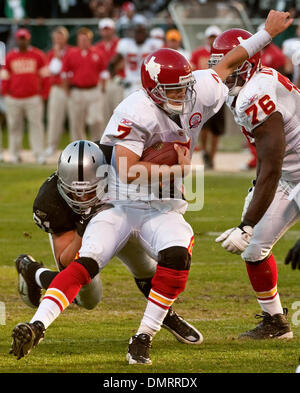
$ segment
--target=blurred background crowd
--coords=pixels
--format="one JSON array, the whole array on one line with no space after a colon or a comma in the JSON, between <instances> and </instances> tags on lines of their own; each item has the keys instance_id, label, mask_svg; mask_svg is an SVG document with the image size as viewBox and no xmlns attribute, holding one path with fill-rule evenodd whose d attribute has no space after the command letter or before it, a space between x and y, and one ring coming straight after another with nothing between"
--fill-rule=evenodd
<instances>
[{"instance_id":1,"label":"blurred background crowd","mask_svg":"<svg viewBox=\"0 0 300 393\"><path fill-rule=\"evenodd\" d=\"M212 42L223 31L232 27L245 28L253 33L263 27L263 22L270 9L290 11L295 20L294 24L271 43L262 53L262 63L277 70L291 79L300 88L300 25L297 19L300 15L300 0L257 0L235 1L199 0L154 0L150 1L94 0L0 0L0 49L1 63L0 82L1 86L0 105L0 161L16 164L22 161L24 147L30 150L37 164L48 163L70 140L83 139L99 140L114 109L122 99L141 86L139 72L142 59L157 48L166 47L180 51L191 63L194 70L207 68ZM206 168L213 169L216 154L218 150L220 136L226 136L232 148L238 131L229 112L223 109L204 126L198 148ZM253 169L256 165L255 147L250 146L251 158L242 169ZM2 53L5 44L6 54Z\"/></svg>"}]
</instances>

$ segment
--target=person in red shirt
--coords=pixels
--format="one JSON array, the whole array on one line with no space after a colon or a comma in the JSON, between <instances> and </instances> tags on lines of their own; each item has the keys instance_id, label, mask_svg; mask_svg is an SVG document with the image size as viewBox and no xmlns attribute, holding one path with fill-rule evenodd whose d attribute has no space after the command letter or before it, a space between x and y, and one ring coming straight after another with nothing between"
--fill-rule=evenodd
<instances>
[{"instance_id":1,"label":"person in red shirt","mask_svg":"<svg viewBox=\"0 0 300 393\"><path fill-rule=\"evenodd\" d=\"M62 76L64 89L69 96L68 109L71 140L86 139L85 132L85 123L89 126L91 140L96 140L100 139L103 129L103 120L102 107L103 99L101 91L99 87L100 75L105 69L104 63L102 57L99 52L92 46L93 34L90 29L83 27L78 30L77 35L77 47L72 48L63 60Z\"/></svg>"},{"instance_id":2,"label":"person in red shirt","mask_svg":"<svg viewBox=\"0 0 300 393\"><path fill-rule=\"evenodd\" d=\"M124 77L124 70L121 70L114 75L107 70L110 61L116 54L116 49L120 38L116 35L115 28L115 22L109 18L102 18L99 23L99 33L101 37L101 40L95 44L95 48L99 51L104 61L106 72L101 74L102 79L101 83L103 96L103 115L104 127L107 124L115 108L124 98L124 91L121 82Z\"/></svg>"},{"instance_id":3,"label":"person in red shirt","mask_svg":"<svg viewBox=\"0 0 300 393\"><path fill-rule=\"evenodd\" d=\"M218 26L212 25L206 29L204 33L205 37L205 45L199 47L194 50L191 55L190 62L194 70L206 69L209 68L208 63L208 61L210 57L211 47L215 39L218 35L222 33L221 29Z\"/></svg>"},{"instance_id":4,"label":"person in red shirt","mask_svg":"<svg viewBox=\"0 0 300 393\"><path fill-rule=\"evenodd\" d=\"M115 32L115 23L112 19L108 18L104 18L100 20L98 27L99 27L99 33L101 37L101 40L95 44L95 48L101 52L103 58L104 64L105 69L110 61L116 53L116 49L119 39Z\"/></svg>"},{"instance_id":5,"label":"person in red shirt","mask_svg":"<svg viewBox=\"0 0 300 393\"><path fill-rule=\"evenodd\" d=\"M64 58L71 49L71 47L67 44L69 36L68 30L62 26L58 26L52 33L52 39L53 47L47 54L47 62L50 75L49 80L49 90L47 108L47 148L45 152L46 157L53 155L56 151L64 128L64 124L67 116L67 109L68 97L65 90L62 85L61 73L62 71L62 63Z\"/></svg>"},{"instance_id":6,"label":"person in red shirt","mask_svg":"<svg viewBox=\"0 0 300 393\"><path fill-rule=\"evenodd\" d=\"M223 134L225 129L225 124L224 117L225 115L223 106L220 111L207 122L203 127L200 134L200 141L202 153L203 160L205 169L214 169L214 158L218 148L219 136ZM213 25L208 27L205 31L205 36L206 42L204 46L199 47L193 51L191 56L190 61L194 70L201 69L208 69L208 61L210 57L211 46L218 35L222 32L218 26ZM208 149L208 140L210 136L211 141L210 145L210 149Z\"/></svg>"},{"instance_id":7,"label":"person in red shirt","mask_svg":"<svg viewBox=\"0 0 300 393\"><path fill-rule=\"evenodd\" d=\"M273 68L279 72L285 74L286 58L282 51L279 47L272 43L269 44L269 45L264 48L261 52L261 61L263 66L269 67Z\"/></svg>"},{"instance_id":8,"label":"person in red shirt","mask_svg":"<svg viewBox=\"0 0 300 393\"><path fill-rule=\"evenodd\" d=\"M6 116L9 138L9 149L12 163L17 163L21 161L20 153L22 145L23 132L24 128L24 114L28 121L30 146L35 156L37 163L43 164L45 161L43 154L44 146L44 131L43 116L44 106L42 98L44 94L45 80L47 76L46 58L42 51L29 45L31 36L28 30L24 29L18 29L15 36L17 47L7 54L5 64L1 71L1 79L2 95L5 96Z\"/></svg>"}]
</instances>

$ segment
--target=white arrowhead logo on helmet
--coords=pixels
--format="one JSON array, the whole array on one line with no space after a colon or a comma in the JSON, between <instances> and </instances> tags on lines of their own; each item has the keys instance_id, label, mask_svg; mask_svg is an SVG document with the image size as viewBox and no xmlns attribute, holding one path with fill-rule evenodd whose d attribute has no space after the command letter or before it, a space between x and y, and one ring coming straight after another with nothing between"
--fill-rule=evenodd
<instances>
[{"instance_id":1,"label":"white arrowhead logo on helmet","mask_svg":"<svg viewBox=\"0 0 300 393\"><path fill-rule=\"evenodd\" d=\"M151 78L153 80L156 82L158 82L158 76L161 70L161 66L160 64L155 62L155 58L156 57L152 56L148 63L145 63L145 67Z\"/></svg>"}]
</instances>

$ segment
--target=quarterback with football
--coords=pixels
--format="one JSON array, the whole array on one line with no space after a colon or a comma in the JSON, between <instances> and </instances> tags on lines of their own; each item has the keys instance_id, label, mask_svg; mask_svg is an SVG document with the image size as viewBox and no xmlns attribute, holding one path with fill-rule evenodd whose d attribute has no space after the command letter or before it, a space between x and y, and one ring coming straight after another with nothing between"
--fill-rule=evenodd
<instances>
[{"instance_id":1,"label":"quarterback with football","mask_svg":"<svg viewBox=\"0 0 300 393\"><path fill-rule=\"evenodd\" d=\"M149 180L156 171L163 176L166 171L169 175L169 167L157 168L156 164L141 160L143 151L156 143L167 142L175 142L175 148L178 154L178 162L172 169L183 176L186 165L190 166L190 154L197 142L202 124L217 112L224 102L228 89L222 82L239 66L270 42L272 38L287 28L292 22L288 13L270 11L264 29L243 42L231 51L212 69L192 72L191 66L187 59L178 52L171 49L159 49L146 57L141 68L141 77L143 89L136 91L119 104L109 122L100 143L113 147L112 163L118 175L117 180L110 188L109 201L114 207L100 212L90 220L85 230L78 258L56 276L50 285L35 315L29 324L22 324L22 329L15 328L13 332L13 347L32 349L41 339L44 331L74 299L82 286L89 283L117 252L119 247L127 242L130 237L134 235L148 254L157 260L157 267L151 283L151 288L143 317L135 335L130 338L126 359L131 364L151 364L150 351L153 338L160 329L169 309L180 293L184 291L190 268L193 243L193 232L191 226L182 218L188 203L181 198L154 200L151 192L147 192L148 186L136 193L137 172L146 170ZM43 330L42 335L33 331L32 326L38 324ZM57 301L58 296L64 300L58 308ZM51 296L47 296L48 290Z\"/></svg>"},{"instance_id":2,"label":"quarterback with football","mask_svg":"<svg viewBox=\"0 0 300 393\"><path fill-rule=\"evenodd\" d=\"M103 193L106 183L102 183L101 179L97 178L97 169L103 165L110 163L112 148L101 144L88 141L82 140L72 142L65 148L60 157L57 171L46 180L41 187L33 203L33 217L35 222L41 229L49 234L49 238L58 272L46 268L40 263L34 260L30 255L22 254L16 259L16 266L19 278L18 291L24 303L33 308L38 308L42 295L42 289L47 290L53 279L66 267L74 260L81 246L81 241L85 228L92 217L102 210L108 209L112 206L99 200ZM117 254L118 259L125 265L132 274L138 287L147 299L150 291L152 278L155 272L157 262L147 255L141 245L131 237L127 243ZM175 336L182 343L193 344L202 340L201 333L181 317L171 308L164 321L163 326ZM92 309L101 301L102 289L100 275L96 275L88 285L82 287L74 301L78 305L87 309ZM26 353L19 352L20 357ZM80 181L80 170L83 174Z\"/></svg>"},{"instance_id":3,"label":"quarterback with football","mask_svg":"<svg viewBox=\"0 0 300 393\"><path fill-rule=\"evenodd\" d=\"M300 217L300 195L299 191L300 173L300 90L288 79L272 68L262 67L260 61L260 54L258 53L233 72L226 80L229 91L227 103L235 119L250 142L255 143L258 160L256 179L246 198L240 224L236 227L228 229L215 240L221 242L224 249L232 253L239 254L245 262L249 278L259 304L262 310L261 321L256 327L243 333L238 337L255 339L276 338L292 338L293 334L287 319L287 309L282 307L277 287L277 267L272 251L273 246ZM221 34L212 45L211 64L217 64L223 56L240 42L249 38L252 34L240 29L231 29ZM290 261L292 251L286 260Z\"/></svg>"}]
</instances>

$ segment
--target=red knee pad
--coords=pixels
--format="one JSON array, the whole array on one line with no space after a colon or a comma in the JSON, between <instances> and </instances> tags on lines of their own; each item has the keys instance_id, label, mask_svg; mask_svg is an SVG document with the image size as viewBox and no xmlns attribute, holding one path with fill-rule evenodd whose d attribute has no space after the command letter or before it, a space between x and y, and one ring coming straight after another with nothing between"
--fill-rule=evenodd
<instances>
[{"instance_id":1,"label":"red knee pad","mask_svg":"<svg viewBox=\"0 0 300 393\"><path fill-rule=\"evenodd\" d=\"M68 267L62 271L54 278L45 294L44 299L48 298L54 301L60 307L61 311L67 307L74 299L83 285L87 285L91 280L90 276L88 272L85 267L80 264L76 262L73 262L68 265Z\"/></svg>"},{"instance_id":2,"label":"red knee pad","mask_svg":"<svg viewBox=\"0 0 300 393\"><path fill-rule=\"evenodd\" d=\"M190 270L176 270L158 265L156 272L152 280L152 290L170 299L176 299L179 294L184 291L188 276Z\"/></svg>"},{"instance_id":3,"label":"red knee pad","mask_svg":"<svg viewBox=\"0 0 300 393\"><path fill-rule=\"evenodd\" d=\"M257 294L257 297L262 300L269 300L275 297L277 293L277 267L276 262L272 254L270 256L261 262L257 263L246 262L246 265L250 281L254 290Z\"/></svg>"}]
</instances>

